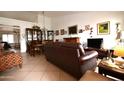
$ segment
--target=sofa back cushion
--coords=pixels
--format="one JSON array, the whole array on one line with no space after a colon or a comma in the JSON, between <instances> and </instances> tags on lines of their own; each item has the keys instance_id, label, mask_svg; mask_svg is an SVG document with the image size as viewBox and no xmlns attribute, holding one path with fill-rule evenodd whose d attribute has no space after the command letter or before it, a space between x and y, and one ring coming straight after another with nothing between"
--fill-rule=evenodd
<instances>
[{"instance_id":1,"label":"sofa back cushion","mask_svg":"<svg viewBox=\"0 0 124 93\"><path fill-rule=\"evenodd\" d=\"M65 42L67 43L63 42L51 42L53 43L48 43L44 45L46 46L50 46L59 47L63 47L75 49L79 49L79 52L80 56L83 55L85 55L85 52L83 46L79 43L75 43Z\"/></svg>"},{"instance_id":2,"label":"sofa back cushion","mask_svg":"<svg viewBox=\"0 0 124 93\"><path fill-rule=\"evenodd\" d=\"M80 56L83 55L85 55L85 52L83 46L79 43L63 43L62 46L65 47L76 49L79 49Z\"/></svg>"}]
</instances>

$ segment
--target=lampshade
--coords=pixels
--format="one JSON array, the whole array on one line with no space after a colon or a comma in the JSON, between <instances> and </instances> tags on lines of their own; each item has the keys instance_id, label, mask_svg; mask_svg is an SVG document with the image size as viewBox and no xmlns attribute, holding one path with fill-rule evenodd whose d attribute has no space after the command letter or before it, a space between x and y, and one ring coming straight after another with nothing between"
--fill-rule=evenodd
<instances>
[{"instance_id":1,"label":"lampshade","mask_svg":"<svg viewBox=\"0 0 124 93\"><path fill-rule=\"evenodd\" d=\"M122 57L124 57L124 46L116 46L114 49L114 55Z\"/></svg>"}]
</instances>

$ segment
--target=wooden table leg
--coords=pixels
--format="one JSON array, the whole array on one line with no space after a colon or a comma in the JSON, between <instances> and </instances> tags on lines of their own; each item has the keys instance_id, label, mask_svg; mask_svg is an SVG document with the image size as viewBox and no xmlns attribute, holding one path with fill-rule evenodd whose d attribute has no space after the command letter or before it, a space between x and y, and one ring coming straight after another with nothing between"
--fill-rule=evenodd
<instances>
[{"instance_id":1,"label":"wooden table leg","mask_svg":"<svg viewBox=\"0 0 124 93\"><path fill-rule=\"evenodd\" d=\"M22 68L22 64L19 64L19 68Z\"/></svg>"}]
</instances>

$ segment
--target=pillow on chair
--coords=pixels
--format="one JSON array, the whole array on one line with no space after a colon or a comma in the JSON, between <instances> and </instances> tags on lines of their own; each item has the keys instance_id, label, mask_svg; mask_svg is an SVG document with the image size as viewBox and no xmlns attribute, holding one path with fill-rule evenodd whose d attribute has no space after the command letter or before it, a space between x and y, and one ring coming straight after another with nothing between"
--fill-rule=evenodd
<instances>
[{"instance_id":1,"label":"pillow on chair","mask_svg":"<svg viewBox=\"0 0 124 93\"><path fill-rule=\"evenodd\" d=\"M9 43L7 42L3 42L4 44L4 48L3 46L4 50L9 50L11 47Z\"/></svg>"}]
</instances>

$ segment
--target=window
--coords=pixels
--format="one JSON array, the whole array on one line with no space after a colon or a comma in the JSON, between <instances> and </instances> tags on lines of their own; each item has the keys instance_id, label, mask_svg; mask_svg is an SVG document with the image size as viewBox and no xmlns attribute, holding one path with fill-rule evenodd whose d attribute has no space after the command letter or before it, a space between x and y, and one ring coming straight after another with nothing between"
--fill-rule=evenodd
<instances>
[{"instance_id":1,"label":"window","mask_svg":"<svg viewBox=\"0 0 124 93\"><path fill-rule=\"evenodd\" d=\"M12 34L3 34L2 37L2 41L10 43L14 43L14 35Z\"/></svg>"}]
</instances>

